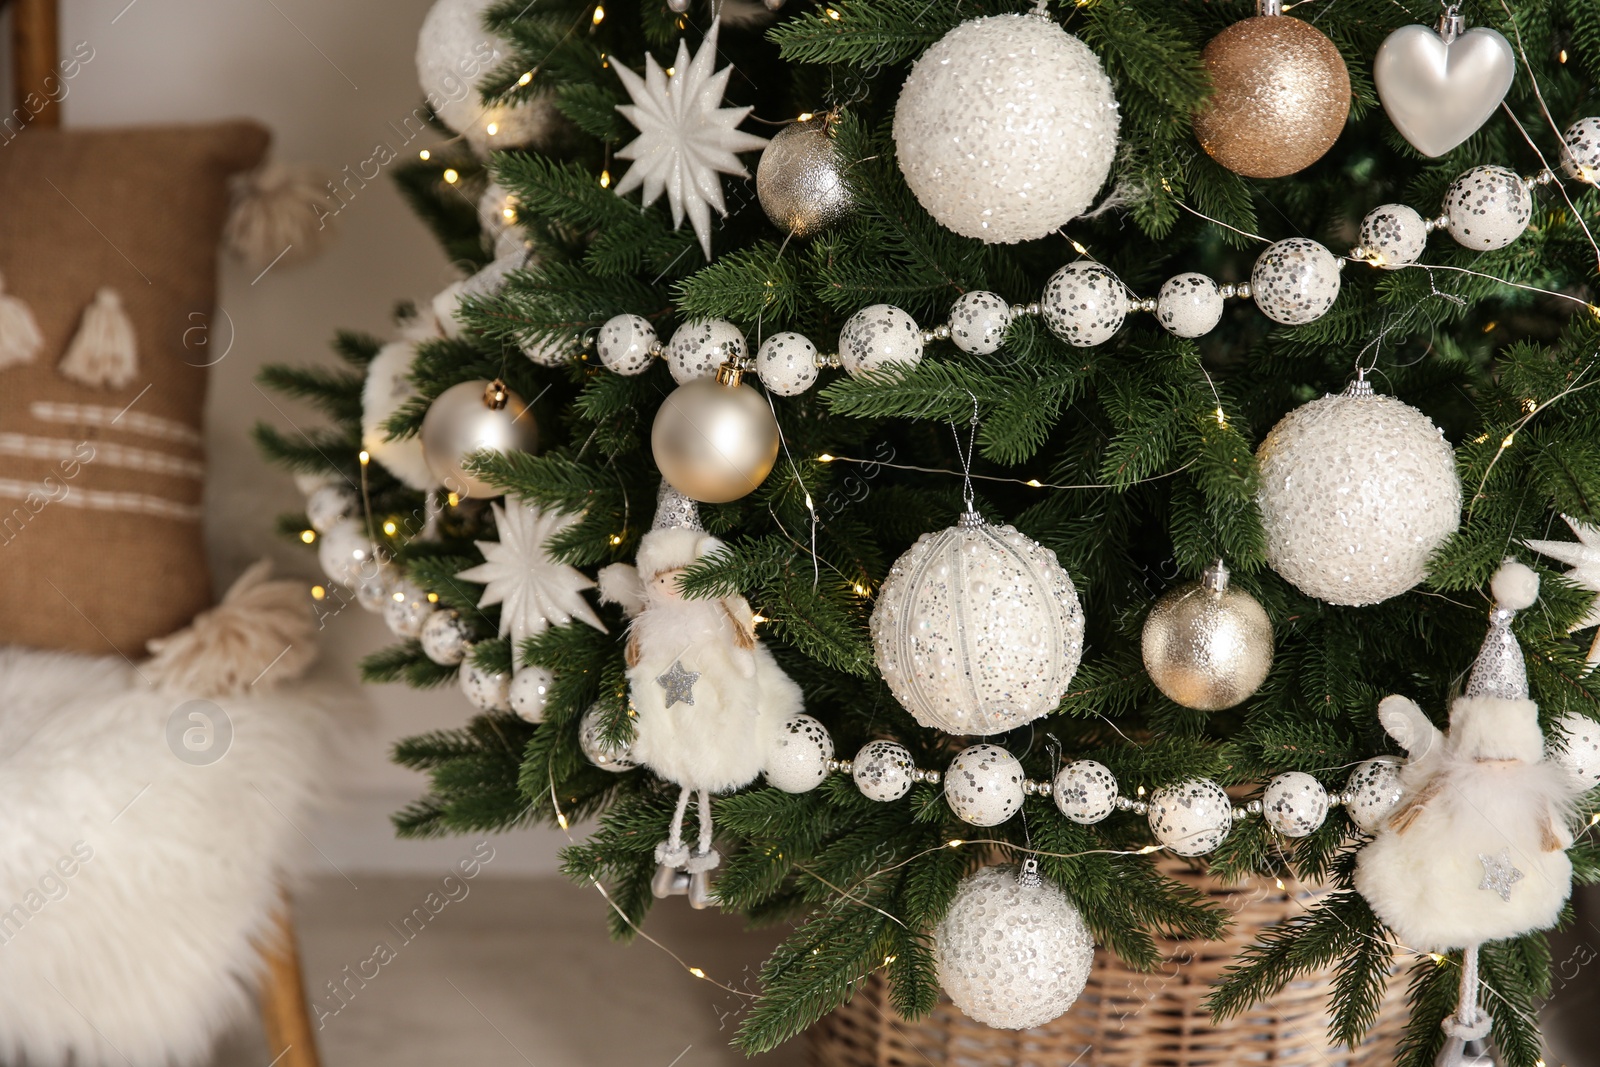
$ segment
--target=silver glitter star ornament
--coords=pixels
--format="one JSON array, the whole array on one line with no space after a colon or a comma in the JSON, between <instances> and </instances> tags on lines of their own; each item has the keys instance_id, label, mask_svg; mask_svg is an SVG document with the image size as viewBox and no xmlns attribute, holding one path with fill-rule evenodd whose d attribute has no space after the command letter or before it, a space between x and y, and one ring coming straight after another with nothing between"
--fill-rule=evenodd
<instances>
[{"instance_id":1,"label":"silver glitter star ornament","mask_svg":"<svg viewBox=\"0 0 1600 1067\"><path fill-rule=\"evenodd\" d=\"M1484 868L1484 876L1479 888L1496 892L1504 902L1510 902L1512 886L1524 878L1524 873L1513 865L1508 848L1504 848L1496 855L1480 854L1478 858Z\"/></svg>"},{"instance_id":2,"label":"silver glitter star ornament","mask_svg":"<svg viewBox=\"0 0 1600 1067\"><path fill-rule=\"evenodd\" d=\"M727 214L718 173L750 177L735 153L763 148L768 140L736 129L752 108L721 106L732 67L713 72L719 27L716 23L693 58L681 39L671 76L648 54L644 78L619 64L612 64L634 103L617 108L640 132L640 136L615 154L634 163L615 188L618 196L642 188L645 207L667 194L675 226L680 226L687 213L707 259L711 258L711 209Z\"/></svg>"},{"instance_id":3,"label":"silver glitter star ornament","mask_svg":"<svg viewBox=\"0 0 1600 1067\"><path fill-rule=\"evenodd\" d=\"M702 675L698 672L690 671L684 668L680 661L674 661L668 671L655 679L657 684L661 686L664 692L666 708L680 702L689 705L694 705L693 687Z\"/></svg>"}]
</instances>

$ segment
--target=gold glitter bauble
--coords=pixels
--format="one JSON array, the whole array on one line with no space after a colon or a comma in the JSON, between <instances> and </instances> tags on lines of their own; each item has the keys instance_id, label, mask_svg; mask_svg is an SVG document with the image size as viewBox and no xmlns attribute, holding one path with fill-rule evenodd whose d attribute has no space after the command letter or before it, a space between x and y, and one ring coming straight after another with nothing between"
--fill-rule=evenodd
<instances>
[{"instance_id":1,"label":"gold glitter bauble","mask_svg":"<svg viewBox=\"0 0 1600 1067\"><path fill-rule=\"evenodd\" d=\"M766 399L725 370L716 379L704 378L681 385L665 399L654 421L651 438L654 459L667 483L684 495L704 503L724 503L744 497L757 488L771 472L779 450L779 428Z\"/></svg>"},{"instance_id":2,"label":"gold glitter bauble","mask_svg":"<svg viewBox=\"0 0 1600 1067\"><path fill-rule=\"evenodd\" d=\"M1208 44L1202 56L1213 86L1213 96L1194 114L1193 127L1202 147L1222 165L1246 177L1273 178L1294 174L1320 159L1336 141L1347 120L1351 98L1349 74L1337 48L1323 33L1297 18L1276 15L1247 18L1227 28Z\"/></svg>"},{"instance_id":3,"label":"gold glitter bauble","mask_svg":"<svg viewBox=\"0 0 1600 1067\"><path fill-rule=\"evenodd\" d=\"M1267 676L1273 658L1273 635L1270 620L1261 605L1249 593L1228 588L1228 572L1220 562L1207 569L1201 580L1171 590L1156 603L1143 628L1142 649L1145 669L1160 690L1176 703L1195 710L1214 711L1232 707L1251 697Z\"/></svg>"},{"instance_id":4,"label":"gold glitter bauble","mask_svg":"<svg viewBox=\"0 0 1600 1067\"><path fill-rule=\"evenodd\" d=\"M823 116L790 124L773 137L761 155L756 178L758 199L775 226L800 238L820 232L849 214L855 205L844 174L844 164Z\"/></svg>"}]
</instances>

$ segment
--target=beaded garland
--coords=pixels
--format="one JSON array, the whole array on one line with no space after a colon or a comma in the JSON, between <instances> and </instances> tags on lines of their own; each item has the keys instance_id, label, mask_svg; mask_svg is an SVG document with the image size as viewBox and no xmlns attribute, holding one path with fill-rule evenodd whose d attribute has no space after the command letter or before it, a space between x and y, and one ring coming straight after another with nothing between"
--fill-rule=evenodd
<instances>
[{"instance_id":1,"label":"beaded garland","mask_svg":"<svg viewBox=\"0 0 1600 1067\"><path fill-rule=\"evenodd\" d=\"M1284 325L1303 325L1323 317L1338 299L1342 269L1351 261L1390 270L1417 264L1430 233L1443 230L1464 247L1484 252L1505 247L1524 232L1532 216L1532 191L1559 178L1550 167L1526 178L1504 167L1485 165L1466 170L1448 189L1439 215L1426 218L1404 204L1385 204L1370 211L1361 224L1358 244L1340 257L1315 240L1292 238L1270 244L1258 257L1248 283L1224 284L1190 271L1168 278L1155 297L1138 298L1107 268L1088 259L1068 264L1051 276L1038 301L1013 305L992 292L972 291L955 300L945 322L924 329L905 311L883 303L860 310L846 324L833 355L794 333L782 334L788 352L754 361L753 369L772 393L793 397L817 382L794 363L808 345L813 370L841 368L854 377L873 375L891 366L914 367L928 343L949 339L963 354L988 355L998 350L1011 323L1021 317L1041 318L1053 334L1074 347L1093 347L1112 338L1130 313L1149 313L1174 336L1197 339L1217 327L1228 299L1250 299L1266 317ZM642 373L654 357L669 359L680 385L691 373L709 377L724 359L746 362L744 337L730 322L686 324L663 346L648 322L637 315L618 315L585 340L609 369L627 375ZM1559 169L1585 184L1600 184L1600 117L1576 121L1564 134Z\"/></svg>"}]
</instances>

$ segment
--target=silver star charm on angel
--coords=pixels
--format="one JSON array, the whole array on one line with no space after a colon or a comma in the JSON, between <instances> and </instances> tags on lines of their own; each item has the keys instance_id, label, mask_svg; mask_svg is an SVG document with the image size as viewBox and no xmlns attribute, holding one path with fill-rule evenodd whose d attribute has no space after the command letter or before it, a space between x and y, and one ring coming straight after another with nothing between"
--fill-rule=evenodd
<instances>
[{"instance_id":1,"label":"silver star charm on angel","mask_svg":"<svg viewBox=\"0 0 1600 1067\"><path fill-rule=\"evenodd\" d=\"M1600 625L1600 529L1563 515L1564 519L1577 537L1577 542L1542 540L1530 540L1522 542L1525 546L1539 553L1569 565L1572 569L1564 576L1570 581L1597 594L1588 612L1580 622L1573 627L1574 631ZM1598 634L1588 656L1590 666L1600 666L1600 634Z\"/></svg>"},{"instance_id":2,"label":"silver star charm on angel","mask_svg":"<svg viewBox=\"0 0 1600 1067\"><path fill-rule=\"evenodd\" d=\"M688 216L708 261L711 257L711 209L727 215L718 172L750 177L735 153L763 148L767 139L736 129L752 109L720 107L733 67L713 72L718 32L716 23L692 60L685 42L680 41L672 75L664 72L653 56L647 54L644 79L620 64L612 64L634 103L617 108L640 132L640 136L616 153L617 157L634 163L616 186L618 196L642 187L645 207L667 194L676 227Z\"/></svg>"},{"instance_id":3,"label":"silver star charm on angel","mask_svg":"<svg viewBox=\"0 0 1600 1067\"><path fill-rule=\"evenodd\" d=\"M1478 858L1484 869L1484 876L1479 888L1483 890L1493 890L1506 902L1510 901L1512 886L1525 877L1524 872L1516 868L1512 862L1508 848L1503 848L1497 855L1479 854Z\"/></svg>"},{"instance_id":4,"label":"silver star charm on angel","mask_svg":"<svg viewBox=\"0 0 1600 1067\"><path fill-rule=\"evenodd\" d=\"M504 507L495 502L492 506L500 541L476 541L486 561L457 574L458 578L487 585L478 607L501 604L500 636L510 635L515 651L526 637L536 635L552 625L563 625L576 618L603 632L607 630L581 594L595 584L579 570L556 560L549 552L549 541L579 518L573 514L543 511L531 504L507 496Z\"/></svg>"}]
</instances>

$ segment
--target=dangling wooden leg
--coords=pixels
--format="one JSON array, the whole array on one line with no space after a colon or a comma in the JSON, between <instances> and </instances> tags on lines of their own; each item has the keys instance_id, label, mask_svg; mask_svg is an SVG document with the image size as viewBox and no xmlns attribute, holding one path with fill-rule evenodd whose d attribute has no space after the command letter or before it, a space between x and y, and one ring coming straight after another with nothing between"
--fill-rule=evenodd
<instances>
[{"instance_id":1,"label":"dangling wooden leg","mask_svg":"<svg viewBox=\"0 0 1600 1067\"><path fill-rule=\"evenodd\" d=\"M264 1030L267 1038L270 1061L275 1067L319 1067L320 1061L306 999L296 937L292 922L289 898L285 894L270 937L262 947L262 956L265 967L260 992L260 1004Z\"/></svg>"}]
</instances>

